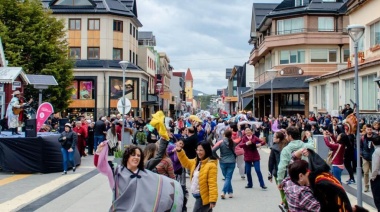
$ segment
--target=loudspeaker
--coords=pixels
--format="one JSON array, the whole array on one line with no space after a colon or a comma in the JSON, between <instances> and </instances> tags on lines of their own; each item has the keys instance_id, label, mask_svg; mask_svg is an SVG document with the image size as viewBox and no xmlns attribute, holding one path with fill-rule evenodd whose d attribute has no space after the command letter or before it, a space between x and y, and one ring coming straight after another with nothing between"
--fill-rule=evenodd
<instances>
[{"instance_id":1,"label":"loudspeaker","mask_svg":"<svg viewBox=\"0 0 380 212\"><path fill-rule=\"evenodd\" d=\"M65 124L68 123L69 123L69 119L65 118L61 118L63 119L59 119L59 133L62 133L64 130Z\"/></svg>"},{"instance_id":2,"label":"loudspeaker","mask_svg":"<svg viewBox=\"0 0 380 212\"><path fill-rule=\"evenodd\" d=\"M27 121L26 119L25 128L25 137L37 137L36 120L37 119L28 119Z\"/></svg>"}]
</instances>

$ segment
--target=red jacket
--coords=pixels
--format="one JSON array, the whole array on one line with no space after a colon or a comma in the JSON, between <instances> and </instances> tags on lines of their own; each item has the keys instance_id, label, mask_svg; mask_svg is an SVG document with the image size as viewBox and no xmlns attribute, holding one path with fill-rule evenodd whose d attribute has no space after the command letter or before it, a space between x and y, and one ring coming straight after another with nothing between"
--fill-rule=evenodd
<instances>
[{"instance_id":1,"label":"red jacket","mask_svg":"<svg viewBox=\"0 0 380 212\"><path fill-rule=\"evenodd\" d=\"M74 127L73 130L74 132L81 134L80 136L78 135L78 139L77 143L84 143L85 145L85 134L86 136L85 132L86 133L84 129L82 128L84 127L81 127L77 128L79 127Z\"/></svg>"},{"instance_id":2,"label":"red jacket","mask_svg":"<svg viewBox=\"0 0 380 212\"><path fill-rule=\"evenodd\" d=\"M332 165L343 165L344 163L344 158L345 146L339 143L330 143L330 141L328 137L325 137L324 139L325 143L329 148L332 152L333 158L335 154L336 154L335 158L332 161ZM332 137L332 138L335 142L335 138ZM339 147L340 145L340 149ZM339 152L338 150L339 148Z\"/></svg>"},{"instance_id":3,"label":"red jacket","mask_svg":"<svg viewBox=\"0 0 380 212\"><path fill-rule=\"evenodd\" d=\"M265 144L265 142L261 140L254 135L251 136L253 137L249 140L247 136L243 136L242 139L242 140L238 146L244 149L244 161L249 162L259 161L260 160L260 156L256 147L256 144L260 144L259 143L263 145ZM253 142L252 143L251 145L247 145L245 144L249 141Z\"/></svg>"}]
</instances>

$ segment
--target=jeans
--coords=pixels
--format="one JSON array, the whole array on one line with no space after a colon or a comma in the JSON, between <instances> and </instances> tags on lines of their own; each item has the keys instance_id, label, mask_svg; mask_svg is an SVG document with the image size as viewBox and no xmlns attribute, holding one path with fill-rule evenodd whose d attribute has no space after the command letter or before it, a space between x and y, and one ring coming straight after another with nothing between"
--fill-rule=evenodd
<instances>
[{"instance_id":1,"label":"jeans","mask_svg":"<svg viewBox=\"0 0 380 212\"><path fill-rule=\"evenodd\" d=\"M224 194L232 194L233 192L232 184L231 183L232 177L235 167L235 163L220 163L220 167L222 171L222 173L225 179L224 185L222 190Z\"/></svg>"},{"instance_id":2,"label":"jeans","mask_svg":"<svg viewBox=\"0 0 380 212\"><path fill-rule=\"evenodd\" d=\"M333 176L341 183L342 183L341 180L341 176L343 169L340 168L336 166L332 166L332 168Z\"/></svg>"},{"instance_id":3,"label":"jeans","mask_svg":"<svg viewBox=\"0 0 380 212\"><path fill-rule=\"evenodd\" d=\"M75 149L75 147L72 152L68 152L68 150L67 150L62 147L61 146L61 151L63 158L63 171L67 171L68 169L67 162L69 161L71 163L72 167L75 167L74 157Z\"/></svg>"},{"instance_id":4,"label":"jeans","mask_svg":"<svg viewBox=\"0 0 380 212\"><path fill-rule=\"evenodd\" d=\"M260 187L264 187L265 186L262 175L260 168L260 161L256 161L252 162L245 162L245 171L247 176L248 184L247 186L250 187L254 186L253 185L252 180L251 169L252 163L253 163L255 170L256 173L260 183Z\"/></svg>"},{"instance_id":5,"label":"jeans","mask_svg":"<svg viewBox=\"0 0 380 212\"><path fill-rule=\"evenodd\" d=\"M210 209L210 204L204 205L203 206L202 199L200 197L199 198L195 198L195 202L193 210L193 212L211 212L214 210Z\"/></svg>"},{"instance_id":6,"label":"jeans","mask_svg":"<svg viewBox=\"0 0 380 212\"><path fill-rule=\"evenodd\" d=\"M98 150L97 149L97 146L106 139L103 137L105 136L101 135L99 136L94 136L94 151Z\"/></svg>"}]
</instances>

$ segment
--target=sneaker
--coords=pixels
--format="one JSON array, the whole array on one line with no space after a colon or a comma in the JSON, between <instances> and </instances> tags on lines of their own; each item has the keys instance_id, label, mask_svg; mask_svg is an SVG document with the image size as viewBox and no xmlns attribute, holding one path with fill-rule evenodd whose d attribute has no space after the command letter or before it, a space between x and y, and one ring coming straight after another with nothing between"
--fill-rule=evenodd
<instances>
[{"instance_id":1,"label":"sneaker","mask_svg":"<svg viewBox=\"0 0 380 212\"><path fill-rule=\"evenodd\" d=\"M252 188L254 186L247 186L249 185L245 186L245 188Z\"/></svg>"},{"instance_id":2,"label":"sneaker","mask_svg":"<svg viewBox=\"0 0 380 212\"><path fill-rule=\"evenodd\" d=\"M63 171L62 175L66 175L67 173L67 171Z\"/></svg>"},{"instance_id":3,"label":"sneaker","mask_svg":"<svg viewBox=\"0 0 380 212\"><path fill-rule=\"evenodd\" d=\"M282 203L278 205L282 212L287 212L288 211L285 205L285 204Z\"/></svg>"},{"instance_id":4,"label":"sneaker","mask_svg":"<svg viewBox=\"0 0 380 212\"><path fill-rule=\"evenodd\" d=\"M267 190L267 187L265 186L260 187L263 189L261 190Z\"/></svg>"},{"instance_id":5,"label":"sneaker","mask_svg":"<svg viewBox=\"0 0 380 212\"><path fill-rule=\"evenodd\" d=\"M76 167L74 165L73 170L74 173L76 171Z\"/></svg>"},{"instance_id":6,"label":"sneaker","mask_svg":"<svg viewBox=\"0 0 380 212\"><path fill-rule=\"evenodd\" d=\"M346 182L347 185L354 184L356 183L354 179L351 179Z\"/></svg>"},{"instance_id":7,"label":"sneaker","mask_svg":"<svg viewBox=\"0 0 380 212\"><path fill-rule=\"evenodd\" d=\"M233 198L233 194L231 192L228 196L229 198Z\"/></svg>"},{"instance_id":8,"label":"sneaker","mask_svg":"<svg viewBox=\"0 0 380 212\"><path fill-rule=\"evenodd\" d=\"M223 192L221 195L221 199L225 199L225 194Z\"/></svg>"},{"instance_id":9,"label":"sneaker","mask_svg":"<svg viewBox=\"0 0 380 212\"><path fill-rule=\"evenodd\" d=\"M245 176L241 176L241 177L244 181L245 177Z\"/></svg>"},{"instance_id":10,"label":"sneaker","mask_svg":"<svg viewBox=\"0 0 380 212\"><path fill-rule=\"evenodd\" d=\"M369 192L369 187L366 187L364 191L365 192Z\"/></svg>"}]
</instances>

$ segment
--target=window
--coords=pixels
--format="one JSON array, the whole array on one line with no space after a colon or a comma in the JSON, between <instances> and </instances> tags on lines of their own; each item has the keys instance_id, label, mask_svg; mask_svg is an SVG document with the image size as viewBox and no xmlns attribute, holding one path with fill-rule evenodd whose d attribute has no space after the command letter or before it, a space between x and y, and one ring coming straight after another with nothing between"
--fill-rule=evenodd
<instances>
[{"instance_id":1,"label":"window","mask_svg":"<svg viewBox=\"0 0 380 212\"><path fill-rule=\"evenodd\" d=\"M281 106L304 106L305 94L300 94L296 93L294 94L282 94L281 97Z\"/></svg>"},{"instance_id":2,"label":"window","mask_svg":"<svg viewBox=\"0 0 380 212\"><path fill-rule=\"evenodd\" d=\"M70 58L73 59L81 59L81 48L79 47L70 47L69 50L70 54Z\"/></svg>"},{"instance_id":3,"label":"window","mask_svg":"<svg viewBox=\"0 0 380 212\"><path fill-rule=\"evenodd\" d=\"M100 30L100 20L98 19L88 19L88 30Z\"/></svg>"},{"instance_id":4,"label":"window","mask_svg":"<svg viewBox=\"0 0 380 212\"><path fill-rule=\"evenodd\" d=\"M133 35L134 39L136 35L136 31L134 25L133 27Z\"/></svg>"},{"instance_id":5,"label":"window","mask_svg":"<svg viewBox=\"0 0 380 212\"><path fill-rule=\"evenodd\" d=\"M135 53L133 51L132 55L133 53L132 59L132 63L135 64Z\"/></svg>"},{"instance_id":6,"label":"window","mask_svg":"<svg viewBox=\"0 0 380 212\"><path fill-rule=\"evenodd\" d=\"M148 94L148 81L142 80L141 81L141 101L143 102L147 101L148 97L147 98Z\"/></svg>"},{"instance_id":7,"label":"window","mask_svg":"<svg viewBox=\"0 0 380 212\"><path fill-rule=\"evenodd\" d=\"M92 6L92 3L87 0L59 0L53 5L61 5L78 6Z\"/></svg>"},{"instance_id":8,"label":"window","mask_svg":"<svg viewBox=\"0 0 380 212\"><path fill-rule=\"evenodd\" d=\"M89 49L88 47L88 53L87 58L90 59L99 59L99 54L100 50L99 47L95 47L94 49L94 47L90 47Z\"/></svg>"},{"instance_id":9,"label":"window","mask_svg":"<svg viewBox=\"0 0 380 212\"><path fill-rule=\"evenodd\" d=\"M365 34L363 34L363 36L359 39L358 44L358 52L363 52L364 50L364 44ZM352 46L354 46L353 44Z\"/></svg>"},{"instance_id":10,"label":"window","mask_svg":"<svg viewBox=\"0 0 380 212\"><path fill-rule=\"evenodd\" d=\"M132 62L132 52L133 51L129 50L129 61Z\"/></svg>"},{"instance_id":11,"label":"window","mask_svg":"<svg viewBox=\"0 0 380 212\"><path fill-rule=\"evenodd\" d=\"M115 20L113 22L113 31L122 32L123 32L123 21Z\"/></svg>"},{"instance_id":12,"label":"window","mask_svg":"<svg viewBox=\"0 0 380 212\"><path fill-rule=\"evenodd\" d=\"M355 101L354 83L354 79L344 80L345 85L344 89L345 93L345 100L344 102L346 103L350 103L351 101L349 100Z\"/></svg>"},{"instance_id":13,"label":"window","mask_svg":"<svg viewBox=\"0 0 380 212\"><path fill-rule=\"evenodd\" d=\"M303 50L293 50L291 51L281 51L280 54L280 64L301 63L304 63L305 61L305 51Z\"/></svg>"},{"instance_id":14,"label":"window","mask_svg":"<svg viewBox=\"0 0 380 212\"><path fill-rule=\"evenodd\" d=\"M122 49L118 48L113 48L113 60L122 60Z\"/></svg>"},{"instance_id":15,"label":"window","mask_svg":"<svg viewBox=\"0 0 380 212\"><path fill-rule=\"evenodd\" d=\"M327 104L326 93L326 85L321 85L321 108L323 109L327 109L327 105L326 102Z\"/></svg>"},{"instance_id":16,"label":"window","mask_svg":"<svg viewBox=\"0 0 380 212\"><path fill-rule=\"evenodd\" d=\"M130 23L130 35L132 35L132 23Z\"/></svg>"},{"instance_id":17,"label":"window","mask_svg":"<svg viewBox=\"0 0 380 212\"><path fill-rule=\"evenodd\" d=\"M295 0L295 7L302 6L303 6L303 0Z\"/></svg>"},{"instance_id":18,"label":"window","mask_svg":"<svg viewBox=\"0 0 380 212\"><path fill-rule=\"evenodd\" d=\"M136 27L136 40L138 40L138 29Z\"/></svg>"},{"instance_id":19,"label":"window","mask_svg":"<svg viewBox=\"0 0 380 212\"><path fill-rule=\"evenodd\" d=\"M81 19L69 19L69 30L81 30Z\"/></svg>"},{"instance_id":20,"label":"window","mask_svg":"<svg viewBox=\"0 0 380 212\"><path fill-rule=\"evenodd\" d=\"M277 23L277 34L285 34L298 33L303 31L304 26L304 22L302 17L298 17L300 18L295 18L282 20L278 20Z\"/></svg>"},{"instance_id":21,"label":"window","mask_svg":"<svg viewBox=\"0 0 380 212\"><path fill-rule=\"evenodd\" d=\"M332 84L333 90L333 110L339 110L339 82L336 82Z\"/></svg>"},{"instance_id":22,"label":"window","mask_svg":"<svg viewBox=\"0 0 380 212\"><path fill-rule=\"evenodd\" d=\"M311 49L311 62L336 62L337 60L337 50L318 49Z\"/></svg>"},{"instance_id":23,"label":"window","mask_svg":"<svg viewBox=\"0 0 380 212\"><path fill-rule=\"evenodd\" d=\"M376 110L377 87L376 82L374 82L375 77L376 79L376 75L374 74L370 75L361 77L362 79L362 99L360 107L364 110Z\"/></svg>"},{"instance_id":24,"label":"window","mask_svg":"<svg viewBox=\"0 0 380 212\"><path fill-rule=\"evenodd\" d=\"M318 104L318 88L319 87L315 86L313 88L313 102L314 104Z\"/></svg>"},{"instance_id":25,"label":"window","mask_svg":"<svg viewBox=\"0 0 380 212\"><path fill-rule=\"evenodd\" d=\"M334 18L332 17L318 17L318 31L334 31Z\"/></svg>"},{"instance_id":26,"label":"window","mask_svg":"<svg viewBox=\"0 0 380 212\"><path fill-rule=\"evenodd\" d=\"M348 62L348 60L350 57L350 53L349 49L344 49L343 56L343 60L344 62Z\"/></svg>"},{"instance_id":27,"label":"window","mask_svg":"<svg viewBox=\"0 0 380 212\"><path fill-rule=\"evenodd\" d=\"M379 21L375 23L370 26L370 43L371 47L376 46L374 45L379 45L380 43L380 21Z\"/></svg>"},{"instance_id":28,"label":"window","mask_svg":"<svg viewBox=\"0 0 380 212\"><path fill-rule=\"evenodd\" d=\"M136 66L138 66L138 54L136 54Z\"/></svg>"}]
</instances>

